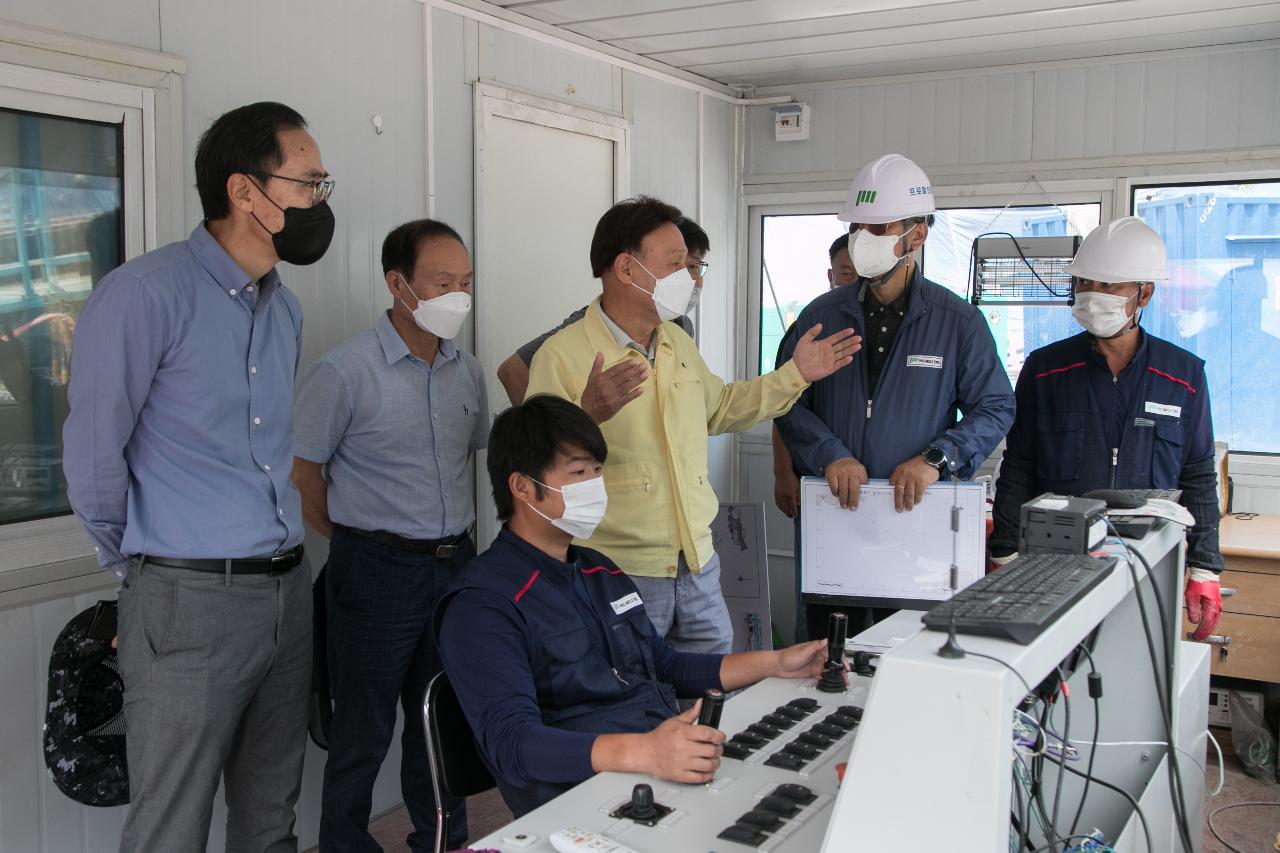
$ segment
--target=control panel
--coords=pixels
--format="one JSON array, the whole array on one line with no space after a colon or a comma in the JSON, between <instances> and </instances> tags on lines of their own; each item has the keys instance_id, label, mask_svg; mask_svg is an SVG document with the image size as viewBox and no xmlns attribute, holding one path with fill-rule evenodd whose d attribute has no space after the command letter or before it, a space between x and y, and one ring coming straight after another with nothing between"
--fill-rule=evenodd
<instances>
[{"instance_id":1,"label":"control panel","mask_svg":"<svg viewBox=\"0 0 1280 853\"><path fill-rule=\"evenodd\" d=\"M569 828L599 847L579 849L615 849L640 853L728 853L753 850L783 853L810 853L820 849L840 783L836 767L847 760L867 702L872 679L848 673L848 685L833 693L819 688L819 679L770 679L723 699L719 728L729 737L716 779L704 785L683 785L636 774L606 773L595 776L555 800L471 846L476 849L492 848L506 852L556 850L551 837ZM536 839L530 845L517 847L503 842L519 834Z\"/></svg>"}]
</instances>

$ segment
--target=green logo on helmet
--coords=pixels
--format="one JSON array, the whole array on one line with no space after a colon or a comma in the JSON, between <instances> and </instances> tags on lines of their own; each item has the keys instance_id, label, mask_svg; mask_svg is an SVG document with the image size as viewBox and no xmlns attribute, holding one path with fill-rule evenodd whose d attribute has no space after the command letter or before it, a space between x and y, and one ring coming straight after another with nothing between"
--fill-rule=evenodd
<instances>
[{"instance_id":1,"label":"green logo on helmet","mask_svg":"<svg viewBox=\"0 0 1280 853\"><path fill-rule=\"evenodd\" d=\"M862 190L858 192L855 203L855 207L863 203L869 204L874 203L877 193L875 190Z\"/></svg>"}]
</instances>

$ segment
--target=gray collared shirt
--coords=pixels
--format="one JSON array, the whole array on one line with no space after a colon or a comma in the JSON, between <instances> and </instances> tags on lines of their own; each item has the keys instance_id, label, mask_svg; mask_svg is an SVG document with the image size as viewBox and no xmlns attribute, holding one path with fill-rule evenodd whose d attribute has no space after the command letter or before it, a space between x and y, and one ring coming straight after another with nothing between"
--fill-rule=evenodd
<instances>
[{"instance_id":1,"label":"gray collared shirt","mask_svg":"<svg viewBox=\"0 0 1280 853\"><path fill-rule=\"evenodd\" d=\"M656 331L652 333L647 346L641 344L635 340L609 317L602 307L600 313L606 327L610 332L620 347L632 349L644 355L650 363L654 362Z\"/></svg>"},{"instance_id":2,"label":"gray collared shirt","mask_svg":"<svg viewBox=\"0 0 1280 853\"><path fill-rule=\"evenodd\" d=\"M71 504L94 544L101 564L123 578L129 557L141 554L160 557L221 559L268 555L298 545L304 536L298 492L290 481L293 389L302 335L302 307L273 270L255 283L201 224L184 240L145 254L104 276L83 309L75 332L69 393L70 411L64 429L64 467Z\"/></svg>"},{"instance_id":3,"label":"gray collared shirt","mask_svg":"<svg viewBox=\"0 0 1280 853\"><path fill-rule=\"evenodd\" d=\"M294 455L326 466L328 514L334 523L365 530L381 530L412 539L438 539L464 532L475 520L470 465L471 453L487 445L489 422L484 374L477 358L444 339L433 365L414 357L384 312L373 328L332 349L303 372L295 407Z\"/></svg>"}]
</instances>

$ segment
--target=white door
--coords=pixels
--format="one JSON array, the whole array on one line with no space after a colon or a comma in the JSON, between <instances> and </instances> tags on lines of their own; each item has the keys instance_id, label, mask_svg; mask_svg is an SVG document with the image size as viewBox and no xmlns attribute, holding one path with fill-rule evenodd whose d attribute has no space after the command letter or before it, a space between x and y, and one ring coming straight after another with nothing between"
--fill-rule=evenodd
<instances>
[{"instance_id":1,"label":"white door","mask_svg":"<svg viewBox=\"0 0 1280 853\"><path fill-rule=\"evenodd\" d=\"M621 118L538 99L479 84L476 97L476 279L475 292L476 354L485 368L492 417L510 405L496 375L496 367L525 342L556 325L599 293L600 285L592 276L589 259L590 242L598 218L627 192L626 125ZM477 457L478 548L484 549L498 531L483 453Z\"/></svg>"}]
</instances>

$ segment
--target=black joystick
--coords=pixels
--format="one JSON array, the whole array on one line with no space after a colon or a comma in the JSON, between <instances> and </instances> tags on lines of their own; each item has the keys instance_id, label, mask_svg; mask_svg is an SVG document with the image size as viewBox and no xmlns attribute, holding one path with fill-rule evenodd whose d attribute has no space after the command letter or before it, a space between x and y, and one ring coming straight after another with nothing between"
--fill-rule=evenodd
<instances>
[{"instance_id":1,"label":"black joystick","mask_svg":"<svg viewBox=\"0 0 1280 853\"><path fill-rule=\"evenodd\" d=\"M671 807L655 802L653 790L649 784L637 784L633 788L630 800L621 804L609 815L614 818L628 819L645 826L654 826L673 811Z\"/></svg>"},{"instance_id":2,"label":"black joystick","mask_svg":"<svg viewBox=\"0 0 1280 853\"><path fill-rule=\"evenodd\" d=\"M630 813L632 818L640 821L652 819L656 815L657 811L651 786L647 784L638 784L633 787Z\"/></svg>"},{"instance_id":3,"label":"black joystick","mask_svg":"<svg viewBox=\"0 0 1280 853\"><path fill-rule=\"evenodd\" d=\"M824 692L837 693L846 691L844 655L847 632L847 616L843 613L838 612L830 614L829 621L827 647L827 658L824 670L817 685L818 689Z\"/></svg>"},{"instance_id":4,"label":"black joystick","mask_svg":"<svg viewBox=\"0 0 1280 853\"><path fill-rule=\"evenodd\" d=\"M718 729L724 702L724 694L720 689L710 688L705 691L703 698L697 724Z\"/></svg>"},{"instance_id":5,"label":"black joystick","mask_svg":"<svg viewBox=\"0 0 1280 853\"><path fill-rule=\"evenodd\" d=\"M876 670L876 666L872 663L881 656L872 652L862 651L858 651L854 653L853 670L856 675L867 677L874 677Z\"/></svg>"}]
</instances>

